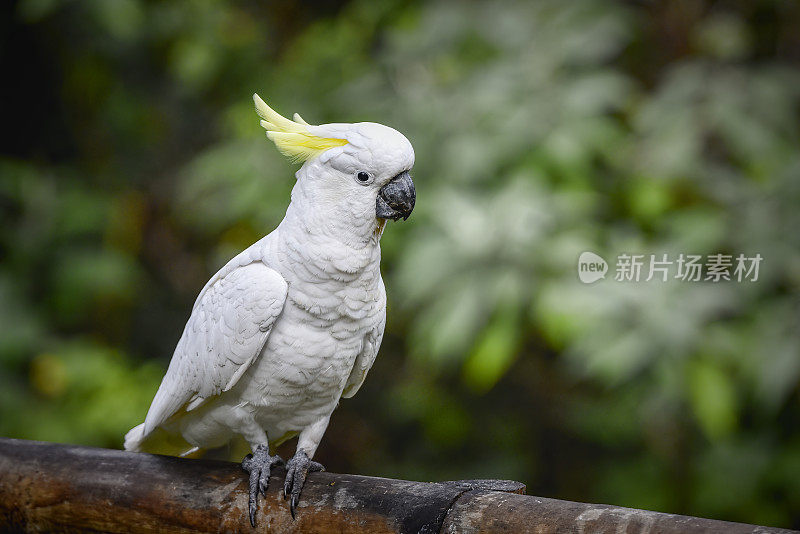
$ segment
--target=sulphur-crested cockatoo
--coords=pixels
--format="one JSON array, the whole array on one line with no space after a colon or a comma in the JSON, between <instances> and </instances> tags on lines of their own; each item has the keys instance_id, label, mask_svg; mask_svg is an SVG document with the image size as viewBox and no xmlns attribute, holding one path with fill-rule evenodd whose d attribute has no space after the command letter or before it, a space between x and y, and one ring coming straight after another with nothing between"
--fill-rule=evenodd
<instances>
[{"instance_id":1,"label":"sulphur-crested cockatoo","mask_svg":"<svg viewBox=\"0 0 800 534\"><path fill-rule=\"evenodd\" d=\"M143 423L130 430L125 438L125 449L187 456L228 445L240 435L253 450L241 463L249 475L249 514L254 525L259 490L265 494L271 467L283 461L273 451L282 442L299 434L295 456L288 462L284 489L293 517L307 473L323 467L312 459L340 398L355 395L375 359L385 329L386 294L380 272L380 239L387 219L407 219L415 204L415 188L409 173L414 162L414 150L405 136L390 127L370 122L309 125L295 114L292 121L272 110L257 94L253 98L267 135L282 153L302 163L285 217L275 230L233 258L209 280L198 296L168 368Z\"/></svg>"}]
</instances>

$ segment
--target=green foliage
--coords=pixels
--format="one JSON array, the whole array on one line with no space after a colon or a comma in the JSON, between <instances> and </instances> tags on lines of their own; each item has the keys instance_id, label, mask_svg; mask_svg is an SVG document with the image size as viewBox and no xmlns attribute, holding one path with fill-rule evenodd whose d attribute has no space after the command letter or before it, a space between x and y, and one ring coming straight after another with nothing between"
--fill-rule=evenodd
<instances>
[{"instance_id":1,"label":"green foliage","mask_svg":"<svg viewBox=\"0 0 800 534\"><path fill-rule=\"evenodd\" d=\"M634 5L596 1L472 2L350 1L336 10L314 14L292 1L277 7L219 2L61 2L26 0L17 3L14 24L42 50L25 72L50 73L58 80L27 78L26 92L50 100L29 102L20 116L43 132L3 152L0 171L0 435L120 447L125 430L142 420L198 289L224 261L274 227L285 212L294 170L264 139L249 97L256 90L285 116L297 110L310 122L369 120L389 124L407 134L416 149L417 210L407 224L391 224L383 237L384 271L389 299L389 322L381 356L357 399L342 403L320 451L329 468L420 479L502 477L526 480L532 493L786 526L800 527L800 345L797 298L800 281L800 130L800 73L789 52L800 12L781 2ZM764 256L757 283L613 282L613 259L620 254L720 253ZM576 280L575 260L588 249L612 261L607 279L590 286Z\"/></svg>"}]
</instances>

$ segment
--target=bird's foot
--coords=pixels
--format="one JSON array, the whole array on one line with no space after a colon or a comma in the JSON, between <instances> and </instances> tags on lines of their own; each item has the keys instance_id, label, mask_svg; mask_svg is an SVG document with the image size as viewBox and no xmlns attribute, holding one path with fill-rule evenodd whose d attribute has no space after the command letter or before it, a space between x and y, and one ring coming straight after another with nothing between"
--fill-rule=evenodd
<instances>
[{"instance_id":1,"label":"bird's foot","mask_svg":"<svg viewBox=\"0 0 800 534\"><path fill-rule=\"evenodd\" d=\"M290 498L290 510L293 520L295 517L295 510L299 500L300 493L304 485L308 472L325 471L324 465L311 460L303 449L299 448L293 457L286 465L287 471L284 488L284 499Z\"/></svg>"},{"instance_id":2,"label":"bird's foot","mask_svg":"<svg viewBox=\"0 0 800 534\"><path fill-rule=\"evenodd\" d=\"M269 455L269 449L267 445L258 445L252 454L248 454L242 461L242 468L249 473L249 513L251 525L255 528L255 521L257 506L258 495L259 491L266 497L266 493L272 466L284 464L283 460L278 455L272 456Z\"/></svg>"}]
</instances>

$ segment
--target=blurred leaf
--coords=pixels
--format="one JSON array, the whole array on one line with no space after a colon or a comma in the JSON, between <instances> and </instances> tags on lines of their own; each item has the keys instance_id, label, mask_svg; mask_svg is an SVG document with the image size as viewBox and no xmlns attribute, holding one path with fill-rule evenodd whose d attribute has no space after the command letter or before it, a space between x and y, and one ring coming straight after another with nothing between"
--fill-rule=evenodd
<instances>
[{"instance_id":1,"label":"blurred leaf","mask_svg":"<svg viewBox=\"0 0 800 534\"><path fill-rule=\"evenodd\" d=\"M88 312L93 306L122 305L130 304L139 289L141 274L131 257L112 251L86 251L76 250L60 259L52 284L54 307L64 322L69 323L80 322L80 316Z\"/></svg>"},{"instance_id":2,"label":"blurred leaf","mask_svg":"<svg viewBox=\"0 0 800 534\"><path fill-rule=\"evenodd\" d=\"M510 367L517 355L519 341L520 329L516 312L498 312L495 317L484 331L464 365L463 376L467 385L477 393L482 393L491 389Z\"/></svg>"},{"instance_id":3,"label":"blurred leaf","mask_svg":"<svg viewBox=\"0 0 800 534\"><path fill-rule=\"evenodd\" d=\"M727 436L735 430L737 423L737 404L733 385L729 376L716 366L709 362L695 361L690 364L688 371L688 378L693 410L707 436L712 439L717 439Z\"/></svg>"}]
</instances>

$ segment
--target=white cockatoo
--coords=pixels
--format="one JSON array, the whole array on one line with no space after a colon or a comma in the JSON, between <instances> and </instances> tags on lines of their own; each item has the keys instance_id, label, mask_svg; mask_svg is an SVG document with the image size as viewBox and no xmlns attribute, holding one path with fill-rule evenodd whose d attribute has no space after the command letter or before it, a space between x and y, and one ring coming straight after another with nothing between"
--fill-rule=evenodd
<instances>
[{"instance_id":1,"label":"white cockatoo","mask_svg":"<svg viewBox=\"0 0 800 534\"><path fill-rule=\"evenodd\" d=\"M370 122L309 125L296 113L291 121L271 109L257 94L252 97L268 136L284 154L302 163L286 214L277 228L229 261L207 283L200 292L168 368L143 423L127 432L124 449L186 456L229 445L233 439L244 439L253 451L242 462L250 481L249 514L254 526L259 491L265 494L271 467L283 462L273 451L281 442L299 435L296 453L288 462L284 489L293 517L307 473L323 467L312 459L340 398L353 396L359 389L378 352L385 326L386 296L380 270L380 239L387 219L408 218L415 204L415 188L409 173L414 162L414 150L405 136L390 127Z\"/></svg>"}]
</instances>

